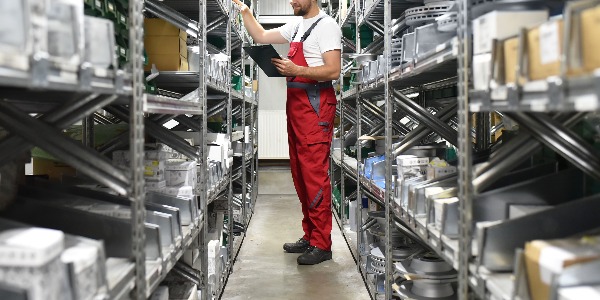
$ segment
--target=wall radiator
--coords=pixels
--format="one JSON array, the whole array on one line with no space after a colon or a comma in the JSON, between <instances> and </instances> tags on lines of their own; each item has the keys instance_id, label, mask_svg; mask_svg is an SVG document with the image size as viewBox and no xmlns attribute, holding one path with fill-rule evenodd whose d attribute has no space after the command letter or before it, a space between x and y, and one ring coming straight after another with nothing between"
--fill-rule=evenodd
<instances>
[{"instance_id":1,"label":"wall radiator","mask_svg":"<svg viewBox=\"0 0 600 300\"><path fill-rule=\"evenodd\" d=\"M260 110L258 117L258 143L259 147L258 156L259 159L289 159L289 152L287 138L287 127L285 110Z\"/></svg>"}]
</instances>

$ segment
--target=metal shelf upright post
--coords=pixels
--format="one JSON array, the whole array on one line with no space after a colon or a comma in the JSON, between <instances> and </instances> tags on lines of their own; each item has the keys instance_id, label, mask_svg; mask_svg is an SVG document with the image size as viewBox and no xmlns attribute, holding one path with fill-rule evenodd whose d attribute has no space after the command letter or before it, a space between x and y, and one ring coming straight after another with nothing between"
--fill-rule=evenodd
<instances>
[{"instance_id":1,"label":"metal shelf upright post","mask_svg":"<svg viewBox=\"0 0 600 300\"><path fill-rule=\"evenodd\" d=\"M202 290L201 296L203 300L211 299L213 295L209 295L208 290L208 234L209 226L208 203L209 199L208 194L209 189L207 177L208 173L208 149L206 140L207 134L208 113L207 108L207 88L206 84L208 77L207 54L207 0L199 0L199 12L198 23L199 31L198 38L200 55L201 56L198 75L199 95L202 113L200 126L201 128L202 142L199 148L200 152L200 160L199 164L201 169L199 176L200 193L199 197L202 210L205 217L203 219L203 226L200 237L202 244L200 251L202 260L201 262Z\"/></svg>"},{"instance_id":2,"label":"metal shelf upright post","mask_svg":"<svg viewBox=\"0 0 600 300\"><path fill-rule=\"evenodd\" d=\"M242 233L245 237L247 225L247 214L246 210L247 206L246 192L247 188L246 184L247 182L246 146L246 142L247 137L245 136L246 120L246 94L244 89L245 85L245 53L243 48L240 48L241 62L240 66L241 70L242 90L242 113L241 128L244 133L244 138L241 142L242 147L241 152L242 167L241 206L241 223L244 228Z\"/></svg>"},{"instance_id":3,"label":"metal shelf upright post","mask_svg":"<svg viewBox=\"0 0 600 300\"><path fill-rule=\"evenodd\" d=\"M464 300L470 299L469 286L469 265L471 257L472 221L472 199L473 195L472 172L472 153L471 132L469 108L469 91L470 57L470 34L469 32L471 0L459 0L457 2L459 11L457 32L458 36L458 96L458 116L459 124L458 128L459 138L459 168L458 166L459 178L458 182L459 190L460 224L459 229L460 238L459 241L459 284L458 293L459 299Z\"/></svg>"},{"instance_id":4,"label":"metal shelf upright post","mask_svg":"<svg viewBox=\"0 0 600 300\"><path fill-rule=\"evenodd\" d=\"M234 226L233 213L233 171L233 166L228 175L229 179L227 197L228 208L227 213L228 213L227 234L228 257L226 265L228 275L232 267L234 254L233 251L234 239L233 230ZM228 13L226 13L227 22L226 35L226 50L228 70L227 78L231 78L232 70L233 67L231 58L232 48L232 25L233 5L233 0L229 4ZM233 105L231 94L232 88L231 84L227 84L226 88L227 92L227 134L231 142L232 139L233 127L233 117L232 113Z\"/></svg>"},{"instance_id":5,"label":"metal shelf upright post","mask_svg":"<svg viewBox=\"0 0 600 300\"><path fill-rule=\"evenodd\" d=\"M135 283L135 298L139 300L146 299L147 295L146 277L145 232L145 225L146 213L144 204L145 200L144 173L144 119L143 108L145 100L144 95L143 45L144 43L143 13L142 15L144 0L129 0L129 13L130 27L129 31L130 39L130 60L132 64L132 72L133 86L132 95L130 99L130 146L131 176L132 180L130 190L130 198L133 203L131 206L133 224L132 237L133 253L135 261L135 272L136 276Z\"/></svg>"},{"instance_id":6,"label":"metal shelf upright post","mask_svg":"<svg viewBox=\"0 0 600 300\"><path fill-rule=\"evenodd\" d=\"M386 260L385 273L385 299L392 299L392 284L394 279L391 236L392 228L394 227L393 212L391 205L392 201L392 160L394 159L392 155L392 140L393 130L392 125L393 121L394 103L389 82L389 77L391 62L391 42L392 38L391 27L391 13L392 5L391 0L383 0L384 4L384 51L383 55L386 67L384 69L384 78L385 124L385 202L385 217L387 225L385 229L385 256Z\"/></svg>"}]
</instances>

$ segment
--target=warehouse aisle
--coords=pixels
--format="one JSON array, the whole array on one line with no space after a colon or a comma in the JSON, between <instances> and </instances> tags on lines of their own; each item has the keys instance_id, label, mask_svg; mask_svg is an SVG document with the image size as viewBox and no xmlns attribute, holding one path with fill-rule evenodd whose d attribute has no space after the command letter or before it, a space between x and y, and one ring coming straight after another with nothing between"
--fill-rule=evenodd
<instances>
[{"instance_id":1,"label":"warehouse aisle","mask_svg":"<svg viewBox=\"0 0 600 300\"><path fill-rule=\"evenodd\" d=\"M332 236L333 242L333 260L314 266L298 266L296 262L297 254L284 253L282 246L284 242L297 240L303 233L300 225L301 215L300 204L295 193L289 169L271 167L259 169L259 193L254 214L249 229L226 287L222 299L255 299L318 300L322 299L351 300L369 300L368 293L338 226L334 220Z\"/></svg>"}]
</instances>

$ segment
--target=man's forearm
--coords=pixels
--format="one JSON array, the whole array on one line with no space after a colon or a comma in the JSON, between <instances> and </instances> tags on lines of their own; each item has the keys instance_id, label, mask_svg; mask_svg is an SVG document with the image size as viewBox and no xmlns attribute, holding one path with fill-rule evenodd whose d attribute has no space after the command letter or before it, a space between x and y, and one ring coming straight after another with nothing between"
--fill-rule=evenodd
<instances>
[{"instance_id":1,"label":"man's forearm","mask_svg":"<svg viewBox=\"0 0 600 300\"><path fill-rule=\"evenodd\" d=\"M324 66L310 67L298 67L298 75L297 76L306 78L319 81L325 81L334 80L339 78L340 71L334 68L323 65Z\"/></svg>"}]
</instances>

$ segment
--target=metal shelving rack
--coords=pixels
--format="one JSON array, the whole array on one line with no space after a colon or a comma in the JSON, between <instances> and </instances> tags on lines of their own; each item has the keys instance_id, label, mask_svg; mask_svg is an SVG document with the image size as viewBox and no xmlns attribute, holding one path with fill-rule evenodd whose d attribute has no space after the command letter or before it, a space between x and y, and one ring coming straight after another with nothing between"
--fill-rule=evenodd
<instances>
[{"instance_id":1,"label":"metal shelving rack","mask_svg":"<svg viewBox=\"0 0 600 300\"><path fill-rule=\"evenodd\" d=\"M245 55L241 46L249 41L247 33L233 26L235 12L230 1L224 3L220 0L176 1L129 0L129 52L131 65L129 69L114 71L111 83L81 80L77 85L46 80L47 64L33 60L31 75L18 77L0 72L0 116L0 126L11 134L0 140L0 167L10 163L36 145L73 167L93 181L107 187L120 196L116 199L111 196L64 187L63 195L86 196L131 206L131 237L122 241L123 247L129 244L132 260L111 258L107 261L108 293L111 299L135 298L144 299L149 297L171 270L196 283L204 299L220 296L242 242L257 197L256 180L257 154L255 141L258 97L254 91L249 97L243 92L233 90L230 83L209 81L204 58L200 59L199 72L161 72L152 75L158 87L179 92L199 89L199 102L183 102L174 97L145 94L143 56L144 42L144 13L161 18L188 32L200 46L201 54L222 52L229 56L229 79L232 74L240 74L245 82L255 80L256 66L251 61L249 79L244 73ZM151 204L146 201L144 173L144 142L147 135L165 144L199 164L199 186L196 192L198 208L197 218L181 228L181 241L156 261L147 251L147 240L155 237L148 236L146 211ZM217 186L209 187L207 177L207 118L226 111L228 125L227 134L233 138L232 117L235 111L243 126L251 126L248 138L253 149L246 155L244 143L240 162L235 162L228 174ZM207 244L209 204L225 198L230 225L229 259L220 277L219 291L212 295L206 294L208 278ZM94 124L116 124L128 123L128 130L99 148L94 150ZM128 172L123 172L112 164L104 155L129 144L131 166ZM242 190L239 196L243 230L240 237L233 238L233 183L239 183ZM201 133L203 144L195 148L163 126L169 120L180 122L173 130L189 130ZM186 250L197 246L201 252L202 270L195 270L178 261ZM64 136L61 131L83 119L82 144ZM226 49L220 49L208 43L208 36L220 36L226 40ZM65 218L74 218L83 223L87 220L62 212ZM65 226L56 229L76 231L73 227ZM240 64L236 67L232 62L232 53ZM33 118L28 114L43 114Z\"/></svg>"},{"instance_id":2,"label":"metal shelving rack","mask_svg":"<svg viewBox=\"0 0 600 300\"><path fill-rule=\"evenodd\" d=\"M340 137L341 149L332 149L332 185L341 185L341 214L333 213L354 256L372 299L392 299L393 267L391 259L386 261L384 289L374 285L366 267L367 254L363 240L363 227L366 217L361 208L363 195L386 212L386 257L391 257L391 238L388 233L394 228L398 228L407 235L436 253L458 270L458 242L443 238L440 232L426 225L425 217L416 217L395 203L392 188L382 189L361 175L361 162L346 156L343 150L345 127L354 126L357 138L363 135L385 135L386 166L385 187L392 186L392 166L395 156L425 140L440 138L459 147L456 129L458 125L456 97L435 102L423 96L416 98L408 95L415 93L423 94L427 91L433 91L455 86L457 82L457 70L459 54L459 39L455 38L440 46L426 58L412 61L392 68L391 64L387 64L384 72L373 80L355 85L348 90L340 92L338 112L340 123L337 133ZM361 7L362 1L352 1L347 16L340 21L342 28L350 23L356 24L356 45L347 45L348 41L343 40L344 52L383 54L385 61L390 61L391 53L391 41L393 36L408 29L404 19L404 10L413 7L414 3L381 0L372 2L368 7ZM351 201L357 201L356 217L358 221L357 232L350 231L344 213L345 205ZM368 45L360 45L360 25L367 26L379 35ZM392 148L392 135L406 136L398 148ZM348 197L345 193L347 181L356 184L357 190ZM351 62L342 60L343 72L351 71ZM357 157L362 157L361 141L356 144ZM433 107L434 111L425 110L425 105ZM376 106L378 101L385 103L380 107ZM408 118L408 123L399 121ZM392 22L392 16L397 20Z\"/></svg>"},{"instance_id":3,"label":"metal shelving rack","mask_svg":"<svg viewBox=\"0 0 600 300\"><path fill-rule=\"evenodd\" d=\"M362 196L366 197L386 212L386 249L390 249L390 230L396 226L404 233L441 257L458 272L457 299L522 299L527 293L521 248L525 241L537 238L535 233L516 234L517 229L496 229L495 234L502 232L506 238L512 235L520 244L506 239L499 243L481 239L488 231L480 229L476 238L473 224L481 218L475 208L474 200L503 180L503 185L522 183L540 174L531 172L532 167L542 167L531 162L523 166L543 146L564 158L564 164L582 172L587 178L581 177L585 183L600 181L599 152L569 129L585 117L600 112L599 71L577 78L569 78L564 75L521 85L498 86L486 91L472 90L471 22L474 18L498 8L506 8L524 3L544 6L573 5L579 9L598 5L599 1L583 1L579 4L565 1L485 1L457 0L458 16L457 36L444 45L439 45L431 56L392 68L388 63L386 72L373 80L355 85L348 90L340 93L338 111L340 125L335 135L340 137L340 146L332 149L332 185L340 187L341 198L339 212L334 210L334 215L356 261L372 299L382 298L391 299L392 267L389 260L386 265L385 290L373 285L365 266L365 246L362 240L365 217L361 210ZM458 153L458 174L443 177L439 180L456 182L456 187L445 192L445 197L458 197L456 233L449 233L431 226L429 217L419 216L391 201L393 196L390 188L383 190L361 175L361 162L344 154L345 133L352 125L357 135L385 135L386 188L391 186L391 167L393 157L415 145L432 133L457 147ZM369 53L389 55L390 38L396 34L391 18L403 18L402 5L407 3L382 0L361 8L363 1L352 1L347 16L337 19L341 27L356 23L356 45L349 45L347 40L343 40L343 52ZM491 112L518 122L522 129L516 137L506 142L492 143L491 136L498 128L490 125ZM409 94L448 87L456 86L458 95L435 106L422 97L408 97ZM557 209L534 218L520 220L521 228L534 227L545 218L560 220L568 214L565 210ZM506 270L514 266L513 272L491 271L485 267L483 255L487 255L487 260L505 260L514 253L515 260L504 263ZM357 232L350 231L344 209L351 200L357 203ZM370 45L360 45L360 25L366 25L379 34ZM405 135L400 147L392 148L393 134ZM342 74L351 71L350 62L343 55ZM357 190L346 196L347 184L356 184ZM508 179L507 173L516 171L531 175L523 175ZM549 170L542 174L556 174L557 166L549 163ZM360 140L355 145L358 159L362 156ZM563 44L567 57L574 54L568 44ZM590 202L579 204L579 209L591 209ZM503 254L507 249L499 244L511 244L510 255ZM422 106L434 106L435 113L425 110ZM490 258L484 251L501 255ZM476 167L475 163L487 160L485 164ZM482 249L482 244L488 242L493 244ZM588 281L580 279L579 285L585 285ZM575 213L574 202L570 209L570 213ZM407 118L409 122L397 122L402 118ZM377 108L376 101L385 103ZM582 184L574 181L569 186Z\"/></svg>"},{"instance_id":4,"label":"metal shelving rack","mask_svg":"<svg viewBox=\"0 0 600 300\"><path fill-rule=\"evenodd\" d=\"M461 296L466 297L473 295L481 299L513 299L520 297L529 297L527 284L522 281L525 276L523 267L522 249L516 249L515 254L514 270L510 273L489 271L482 263L481 252L477 258L470 252L471 244L479 243L471 230L475 214L473 200L477 197L488 187L528 158L540 147L546 147L566 160L569 166L580 171L588 177L581 182L574 182L566 185L588 184L600 181L598 159L600 153L570 129L588 115L599 112L598 70L592 74L576 78L568 78L565 73L566 67L561 65L561 75L537 81L530 81L521 86L507 85L501 86L485 91L472 90L471 57L465 47L471 43L469 35L471 22L474 18L501 7L515 5L507 1L474 1L462 0L459 7L462 29L458 31L462 38L462 45L459 71L461 100L458 107L461 112L460 128L468 128L469 124L468 116L473 113L484 114L495 112L511 118L518 123L521 129L518 136L496 149L486 168L473 168L473 153L461 148L463 160L459 171L462 182L460 194L461 210ZM600 4L596 1L585 1L570 3L566 1L528 1L534 4L561 6L583 9ZM563 42L566 60L577 51L569 47L570 34L566 34ZM583 282L580 278L570 282L572 286L584 285L597 274L589 273ZM540 238L539 233L527 233L526 238L519 236L514 238L529 240ZM569 8L565 12L565 22L570 23ZM542 218L553 218L552 213L544 213ZM460 144L465 145L463 129ZM560 233L549 233L558 238ZM586 210L585 206L580 206L579 211ZM514 247L522 248L522 244ZM497 251L491 247L490 251Z\"/></svg>"}]
</instances>

